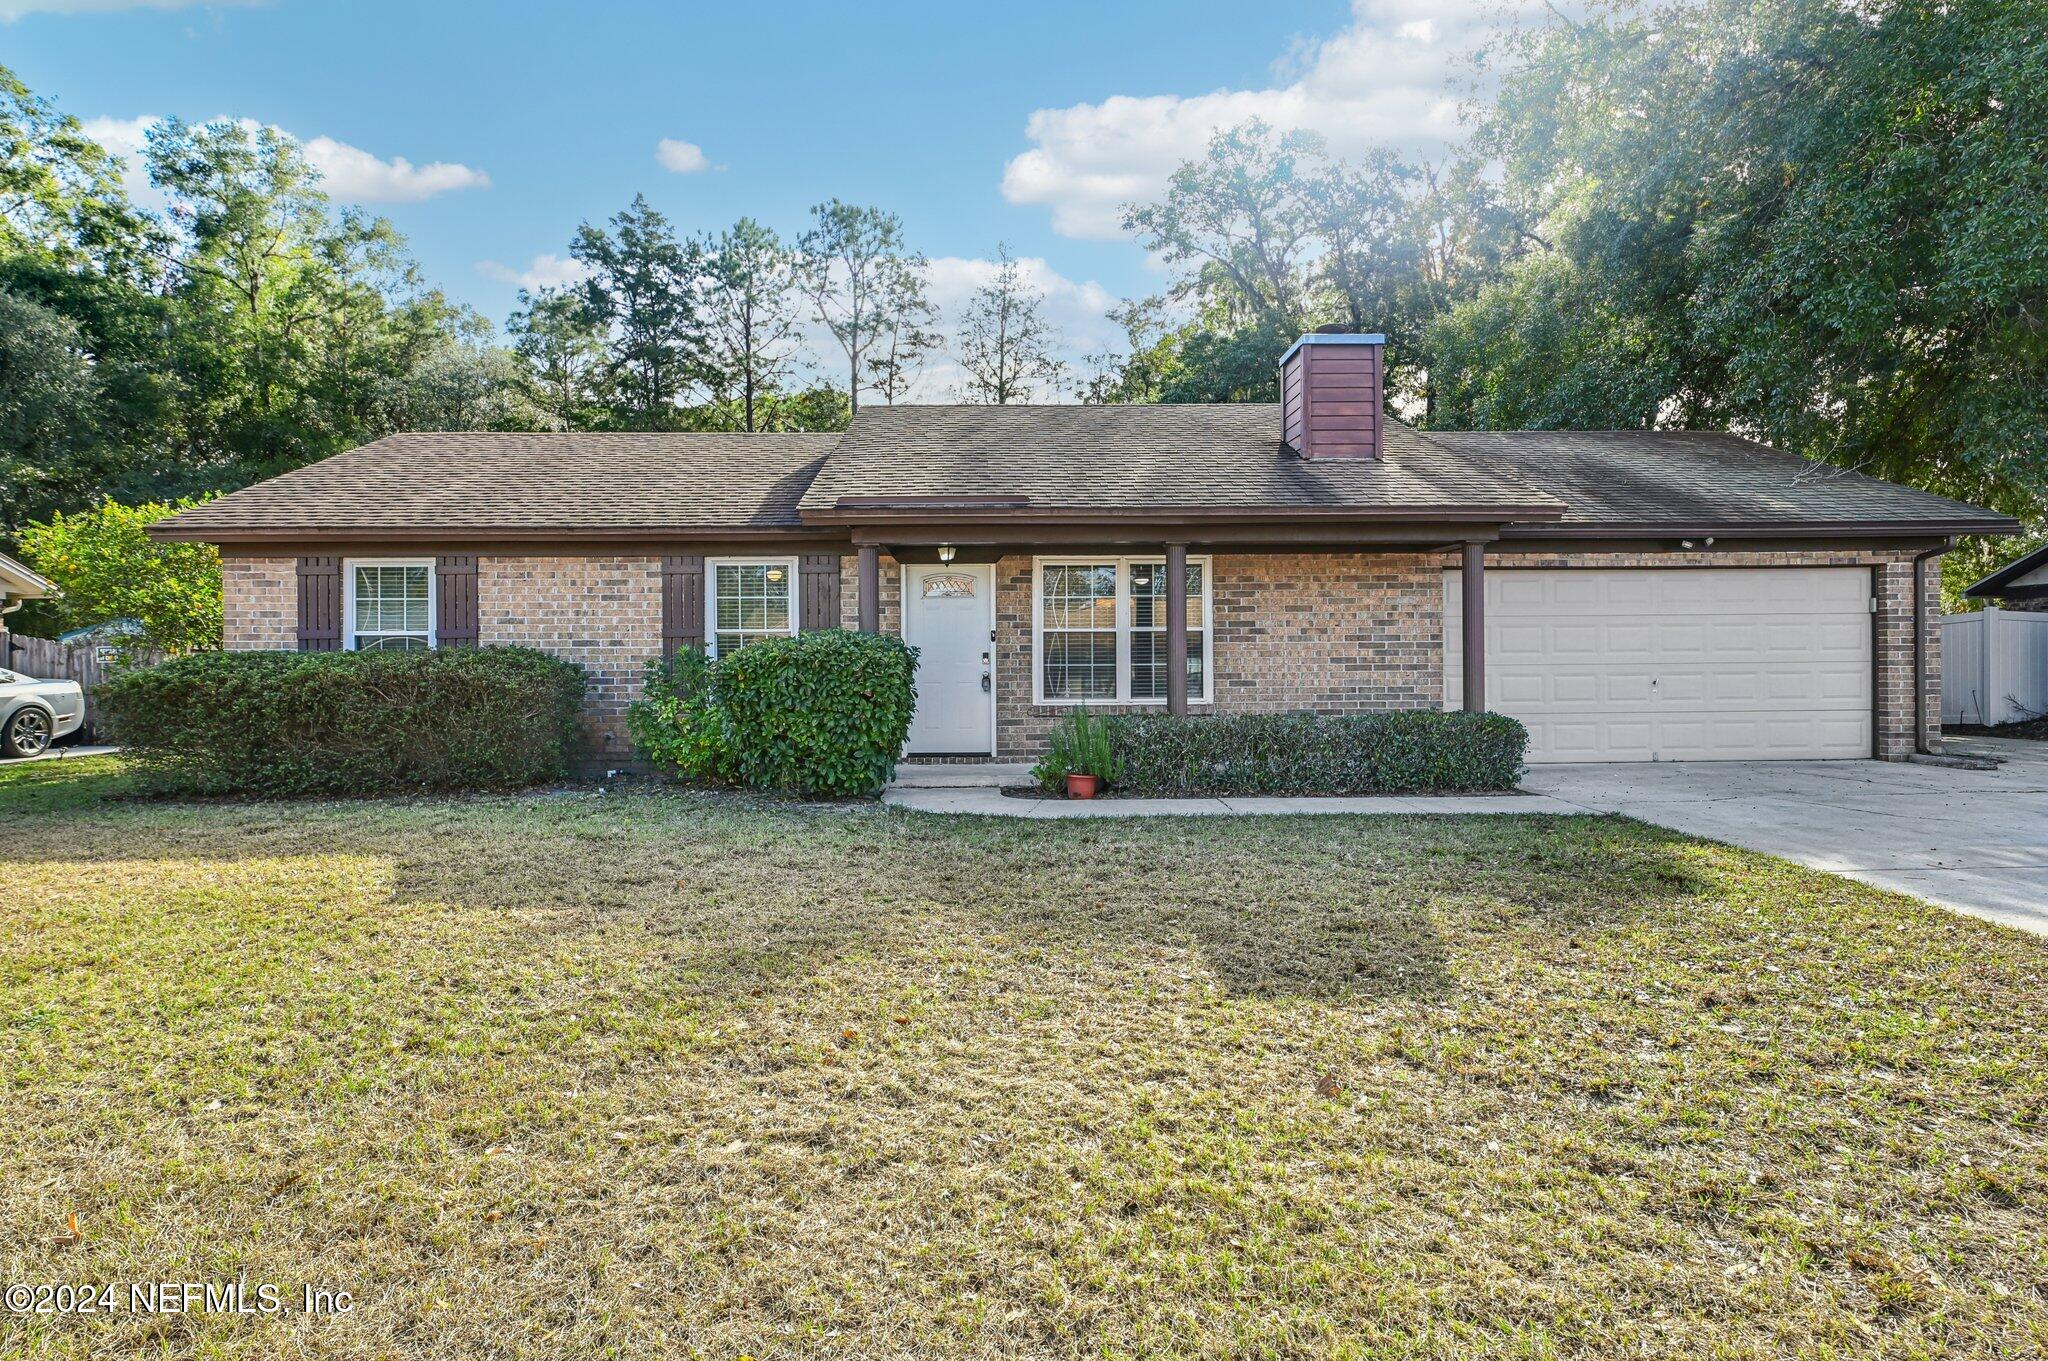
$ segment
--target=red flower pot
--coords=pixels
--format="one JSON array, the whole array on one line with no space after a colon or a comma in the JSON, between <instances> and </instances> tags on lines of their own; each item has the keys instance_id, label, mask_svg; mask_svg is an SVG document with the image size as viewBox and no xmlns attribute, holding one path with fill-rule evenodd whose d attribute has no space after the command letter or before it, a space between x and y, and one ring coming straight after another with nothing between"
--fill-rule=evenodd
<instances>
[{"instance_id":1,"label":"red flower pot","mask_svg":"<svg viewBox=\"0 0 2048 1361\"><path fill-rule=\"evenodd\" d=\"M1100 777L1092 774L1068 773L1065 777L1066 796L1077 799L1093 799L1100 793L1102 782Z\"/></svg>"}]
</instances>

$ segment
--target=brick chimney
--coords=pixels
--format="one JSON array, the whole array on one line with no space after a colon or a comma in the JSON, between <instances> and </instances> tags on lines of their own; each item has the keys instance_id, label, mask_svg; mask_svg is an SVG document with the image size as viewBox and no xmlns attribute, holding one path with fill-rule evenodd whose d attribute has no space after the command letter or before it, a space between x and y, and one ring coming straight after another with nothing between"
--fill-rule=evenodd
<instances>
[{"instance_id":1,"label":"brick chimney","mask_svg":"<svg viewBox=\"0 0 2048 1361\"><path fill-rule=\"evenodd\" d=\"M1384 335L1347 333L1338 328L1327 328L1302 336L1282 358L1280 370L1284 443L1305 459L1382 458Z\"/></svg>"}]
</instances>

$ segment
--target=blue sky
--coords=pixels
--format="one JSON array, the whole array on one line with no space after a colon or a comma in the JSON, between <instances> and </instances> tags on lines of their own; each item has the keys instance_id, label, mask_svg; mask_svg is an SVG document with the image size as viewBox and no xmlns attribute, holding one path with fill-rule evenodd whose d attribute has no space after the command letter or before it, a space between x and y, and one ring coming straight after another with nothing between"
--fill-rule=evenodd
<instances>
[{"instance_id":1,"label":"blue sky","mask_svg":"<svg viewBox=\"0 0 2048 1361\"><path fill-rule=\"evenodd\" d=\"M999 240L1027 261L1076 351L1108 339L1100 308L1116 297L1156 291L1164 277L1115 228L1116 204L1154 192L1174 163L1198 152L1210 129L1253 115L1324 132L1340 149L1380 140L1428 154L1455 128L1448 63L1485 22L1475 0L1302 0L1272 7L1227 0L1133 3L941 4L457 3L453 0L295 0L205 5L158 0L0 0L0 60L119 150L138 142L143 119L167 115L274 123L307 143L338 196L355 198L396 221L433 281L501 323L520 283L555 279L577 222L605 218L642 191L686 232L718 228L748 213L787 233L802 228L809 205L831 195L888 207L904 217L912 243L934 258L941 304L958 301L982 276Z\"/></svg>"}]
</instances>

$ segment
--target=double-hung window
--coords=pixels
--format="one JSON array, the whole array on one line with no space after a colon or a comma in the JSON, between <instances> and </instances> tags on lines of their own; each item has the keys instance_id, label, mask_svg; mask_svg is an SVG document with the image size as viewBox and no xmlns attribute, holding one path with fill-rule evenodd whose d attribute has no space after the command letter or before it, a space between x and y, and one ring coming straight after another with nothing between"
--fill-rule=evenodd
<instances>
[{"instance_id":1,"label":"double-hung window","mask_svg":"<svg viewBox=\"0 0 2048 1361\"><path fill-rule=\"evenodd\" d=\"M1035 562L1035 700L1051 704L1097 702L1163 703L1167 697L1166 575L1164 558L1039 559ZM1188 692L1191 702L1210 698L1209 559L1191 557L1187 564Z\"/></svg>"},{"instance_id":2,"label":"double-hung window","mask_svg":"<svg viewBox=\"0 0 2048 1361\"><path fill-rule=\"evenodd\" d=\"M350 650L425 650L434 646L434 564L430 561L380 560L376 561L351 560L346 564L345 621L345 646Z\"/></svg>"},{"instance_id":3,"label":"double-hung window","mask_svg":"<svg viewBox=\"0 0 2048 1361\"><path fill-rule=\"evenodd\" d=\"M707 563L710 656L716 657L765 638L793 636L797 631L794 590L797 571L795 560L773 559L714 559Z\"/></svg>"}]
</instances>

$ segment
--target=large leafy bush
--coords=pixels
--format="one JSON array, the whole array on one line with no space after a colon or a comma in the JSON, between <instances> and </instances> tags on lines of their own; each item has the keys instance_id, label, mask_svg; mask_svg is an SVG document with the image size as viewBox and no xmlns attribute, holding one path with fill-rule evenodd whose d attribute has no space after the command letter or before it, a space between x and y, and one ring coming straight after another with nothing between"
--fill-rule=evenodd
<instances>
[{"instance_id":1,"label":"large leafy bush","mask_svg":"<svg viewBox=\"0 0 2048 1361\"><path fill-rule=\"evenodd\" d=\"M629 706L628 727L638 753L658 770L691 779L725 783L738 779L733 739L724 709L714 701L711 686L711 664L702 649L683 649L669 659L650 662L646 669L642 698Z\"/></svg>"},{"instance_id":2,"label":"large leafy bush","mask_svg":"<svg viewBox=\"0 0 2048 1361\"><path fill-rule=\"evenodd\" d=\"M184 792L290 795L521 787L562 776L584 689L583 668L529 648L490 647L411 652L200 653L115 675L96 691L103 721L158 788Z\"/></svg>"},{"instance_id":3,"label":"large leafy bush","mask_svg":"<svg viewBox=\"0 0 2048 1361\"><path fill-rule=\"evenodd\" d=\"M843 797L875 794L892 778L914 709L915 650L893 637L825 630L751 644L706 666L683 653L673 662L650 670L650 691L628 717L641 754L660 769L693 778L729 781L772 792Z\"/></svg>"},{"instance_id":4,"label":"large leafy bush","mask_svg":"<svg viewBox=\"0 0 2048 1361\"><path fill-rule=\"evenodd\" d=\"M1528 733L1518 721L1498 714L1408 710L1332 716L1305 713L1175 717L1162 714L1123 715L1108 720L1110 742L1122 767L1118 790L1128 794L1217 796L1275 794L1358 795L1410 792L1445 793L1511 789L1521 777Z\"/></svg>"}]
</instances>

